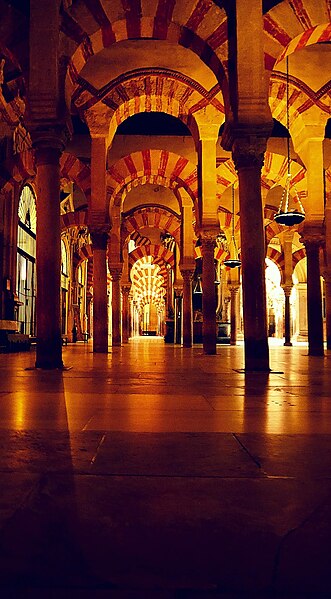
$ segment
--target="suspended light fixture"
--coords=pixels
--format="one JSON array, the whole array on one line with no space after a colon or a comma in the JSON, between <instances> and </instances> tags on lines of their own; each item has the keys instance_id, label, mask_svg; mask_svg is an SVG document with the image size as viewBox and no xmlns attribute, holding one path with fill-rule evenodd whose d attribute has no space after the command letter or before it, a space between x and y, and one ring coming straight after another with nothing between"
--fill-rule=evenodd
<instances>
[{"instance_id":1,"label":"suspended light fixture","mask_svg":"<svg viewBox=\"0 0 331 599\"><path fill-rule=\"evenodd\" d=\"M229 257L224 261L224 265L232 268L241 267L241 261L238 256L238 252L236 243L235 239L234 228L234 186L232 186L232 231L231 240L229 246Z\"/></svg>"},{"instance_id":2,"label":"suspended light fixture","mask_svg":"<svg viewBox=\"0 0 331 599\"><path fill-rule=\"evenodd\" d=\"M289 75L288 56L286 56L286 112L288 136L287 139L287 176L284 190L281 199L278 211L273 218L277 223L288 226L292 226L301 223L305 218L305 212L295 187L293 185L294 196L291 196L291 169L290 146L289 121Z\"/></svg>"},{"instance_id":3,"label":"suspended light fixture","mask_svg":"<svg viewBox=\"0 0 331 599\"><path fill-rule=\"evenodd\" d=\"M193 293L198 294L202 294L202 291L201 278L199 275L197 278L197 281L193 290Z\"/></svg>"}]
</instances>

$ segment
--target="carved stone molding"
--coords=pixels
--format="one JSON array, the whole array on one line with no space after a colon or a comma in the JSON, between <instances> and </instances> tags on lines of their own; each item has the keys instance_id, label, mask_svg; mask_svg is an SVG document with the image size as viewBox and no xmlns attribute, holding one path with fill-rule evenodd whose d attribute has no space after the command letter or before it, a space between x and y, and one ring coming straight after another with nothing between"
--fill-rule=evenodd
<instances>
[{"instance_id":1,"label":"carved stone molding","mask_svg":"<svg viewBox=\"0 0 331 599\"><path fill-rule=\"evenodd\" d=\"M56 151L61 154L64 150L71 137L71 132L67 126L52 126L44 128L34 127L32 125L30 130L32 146L35 151L35 155L37 164L48 163L43 160L47 159L48 155L52 156L52 152Z\"/></svg>"},{"instance_id":2,"label":"carved stone molding","mask_svg":"<svg viewBox=\"0 0 331 599\"><path fill-rule=\"evenodd\" d=\"M267 145L267 138L251 136L240 138L236 138L233 143L232 150L232 155L236 170L243 168L255 167L261 169L263 165L265 153Z\"/></svg>"},{"instance_id":3,"label":"carved stone molding","mask_svg":"<svg viewBox=\"0 0 331 599\"><path fill-rule=\"evenodd\" d=\"M121 280L123 269L122 265L118 265L114 266L115 265L109 265L109 270L112 282Z\"/></svg>"},{"instance_id":4,"label":"carved stone molding","mask_svg":"<svg viewBox=\"0 0 331 599\"><path fill-rule=\"evenodd\" d=\"M184 283L188 283L192 281L193 279L194 273L194 269L182 268L180 268L180 270Z\"/></svg>"},{"instance_id":5,"label":"carved stone molding","mask_svg":"<svg viewBox=\"0 0 331 599\"><path fill-rule=\"evenodd\" d=\"M124 285L121 285L121 290L122 294L128 297L130 293L131 289L131 283L130 285L126 284L122 284Z\"/></svg>"},{"instance_id":6,"label":"carved stone molding","mask_svg":"<svg viewBox=\"0 0 331 599\"><path fill-rule=\"evenodd\" d=\"M286 297L290 297L293 286L294 285L282 285L282 287L284 291L284 293Z\"/></svg>"},{"instance_id":7,"label":"carved stone molding","mask_svg":"<svg viewBox=\"0 0 331 599\"><path fill-rule=\"evenodd\" d=\"M99 225L99 227L97 228L90 229L90 234L93 248L101 250L106 250L107 248L108 241L109 225L105 224L103 225Z\"/></svg>"},{"instance_id":8,"label":"carved stone molding","mask_svg":"<svg viewBox=\"0 0 331 599\"><path fill-rule=\"evenodd\" d=\"M216 238L219 231L215 231L214 229L204 229L200 231L200 238L201 242L202 254L207 251L214 252L214 248L216 247Z\"/></svg>"}]
</instances>

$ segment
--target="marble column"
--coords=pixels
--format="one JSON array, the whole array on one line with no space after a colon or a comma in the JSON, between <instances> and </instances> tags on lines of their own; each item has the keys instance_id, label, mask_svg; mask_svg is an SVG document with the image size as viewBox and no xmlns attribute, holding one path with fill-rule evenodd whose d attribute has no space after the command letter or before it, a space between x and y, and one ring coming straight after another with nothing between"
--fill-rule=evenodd
<instances>
[{"instance_id":1,"label":"marble column","mask_svg":"<svg viewBox=\"0 0 331 599\"><path fill-rule=\"evenodd\" d=\"M122 266L115 267L110 265L109 267L112 283L112 346L121 346L121 297L120 282L122 274Z\"/></svg>"},{"instance_id":2,"label":"marble column","mask_svg":"<svg viewBox=\"0 0 331 599\"><path fill-rule=\"evenodd\" d=\"M305 233L301 240L305 246L307 262L307 303L308 325L308 355L315 356L324 356L323 335L322 300L321 288L319 255L321 246L323 239L323 235L310 235Z\"/></svg>"},{"instance_id":3,"label":"marble column","mask_svg":"<svg viewBox=\"0 0 331 599\"><path fill-rule=\"evenodd\" d=\"M291 316L290 303L290 299L292 288L292 286L283 286L285 298L285 307L284 340L284 346L292 346L291 337Z\"/></svg>"},{"instance_id":4,"label":"marble column","mask_svg":"<svg viewBox=\"0 0 331 599\"><path fill-rule=\"evenodd\" d=\"M209 355L216 354L216 304L215 281L214 252L216 236L214 231L208 233L208 231L202 231L200 236L201 240L202 258L202 288L203 292L202 297L203 325L203 349L204 353Z\"/></svg>"},{"instance_id":5,"label":"marble column","mask_svg":"<svg viewBox=\"0 0 331 599\"><path fill-rule=\"evenodd\" d=\"M245 352L245 371L270 371L267 328L265 269L265 246L262 199L261 194L261 172L266 144L266 140L262 138L251 142L241 138L234 140L233 149L233 157L238 174L239 182L240 215L242 277L244 328Z\"/></svg>"},{"instance_id":6,"label":"marble column","mask_svg":"<svg viewBox=\"0 0 331 599\"><path fill-rule=\"evenodd\" d=\"M36 356L36 368L53 369L63 367L62 356L62 347L60 301L61 260L60 229L60 168L59 163L62 147L35 143L35 153L37 176L37 218L36 241L36 263L37 285L36 310L37 335Z\"/></svg>"},{"instance_id":7,"label":"marble column","mask_svg":"<svg viewBox=\"0 0 331 599\"><path fill-rule=\"evenodd\" d=\"M122 340L124 344L128 343L129 337L129 323L130 319L129 310L130 307L129 302L129 294L131 289L131 285L121 285L122 297Z\"/></svg>"},{"instance_id":8,"label":"marble column","mask_svg":"<svg viewBox=\"0 0 331 599\"><path fill-rule=\"evenodd\" d=\"M107 268L106 255L108 239L108 234L106 230L95 231L90 230L93 249L93 352L98 353L108 353L108 307L107 284Z\"/></svg>"},{"instance_id":9,"label":"marble column","mask_svg":"<svg viewBox=\"0 0 331 599\"><path fill-rule=\"evenodd\" d=\"M193 269L183 269L182 267L181 272L183 280L183 304L182 308L183 322L183 347L192 347L193 329L192 306L192 282L194 271Z\"/></svg>"},{"instance_id":10,"label":"marble column","mask_svg":"<svg viewBox=\"0 0 331 599\"><path fill-rule=\"evenodd\" d=\"M238 296L239 286L229 286L231 299L230 302L230 345L236 345L237 341L237 325L238 303Z\"/></svg>"}]
</instances>

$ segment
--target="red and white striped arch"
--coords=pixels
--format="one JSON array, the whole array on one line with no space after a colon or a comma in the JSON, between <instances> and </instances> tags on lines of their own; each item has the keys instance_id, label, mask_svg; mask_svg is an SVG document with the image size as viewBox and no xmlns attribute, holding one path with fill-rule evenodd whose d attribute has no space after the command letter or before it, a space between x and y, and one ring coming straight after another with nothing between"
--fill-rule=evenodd
<instances>
[{"instance_id":1,"label":"red and white striped arch","mask_svg":"<svg viewBox=\"0 0 331 599\"><path fill-rule=\"evenodd\" d=\"M136 248L136 249L129 253L129 265L131 266L138 260L144 257L150 256L155 264L169 264L173 269L174 265L174 253L169 250L162 245L154 244L147 244L149 245L140 246Z\"/></svg>"},{"instance_id":2,"label":"red and white striped arch","mask_svg":"<svg viewBox=\"0 0 331 599\"><path fill-rule=\"evenodd\" d=\"M292 256L292 265L293 269L295 268L296 264L306 257L306 251L304 247L301 248L293 253Z\"/></svg>"},{"instance_id":3,"label":"red and white striped arch","mask_svg":"<svg viewBox=\"0 0 331 599\"><path fill-rule=\"evenodd\" d=\"M81 227L88 225L88 214L87 210L80 210L82 211L70 212L61 215L61 230L75 226Z\"/></svg>"},{"instance_id":4,"label":"red and white striped arch","mask_svg":"<svg viewBox=\"0 0 331 599\"><path fill-rule=\"evenodd\" d=\"M184 187L191 197L193 202L196 202L198 193L198 185L197 170L196 166L184 157L166 150L155 150L147 149L126 156L108 169L107 176L107 186L110 196L110 207L115 203L118 204L123 201L123 191L126 195L126 187L137 179L146 177L145 183L152 177L160 177L169 181L172 188L180 186Z\"/></svg>"},{"instance_id":5,"label":"red and white striped arch","mask_svg":"<svg viewBox=\"0 0 331 599\"><path fill-rule=\"evenodd\" d=\"M270 246L268 246L267 250L266 257L276 264L280 271L281 275L283 275L284 270L285 266L285 262L284 253L279 251L276 249Z\"/></svg>"},{"instance_id":6,"label":"red and white striped arch","mask_svg":"<svg viewBox=\"0 0 331 599\"><path fill-rule=\"evenodd\" d=\"M285 0L279 3L263 16L265 38L264 42L265 54L265 65L267 69L271 71L285 56L303 48L309 45L329 41L331 32L330 28L331 14L331 8L329 0L320 0L316 1L308 0Z\"/></svg>"},{"instance_id":7,"label":"red and white striped arch","mask_svg":"<svg viewBox=\"0 0 331 599\"><path fill-rule=\"evenodd\" d=\"M84 193L88 202L90 200L91 190L91 173L90 166L86 165L75 156L71 154L67 153L63 153L60 160L60 175L62 179L69 180L75 182L80 188Z\"/></svg>"},{"instance_id":8,"label":"red and white striped arch","mask_svg":"<svg viewBox=\"0 0 331 599\"><path fill-rule=\"evenodd\" d=\"M180 244L180 218L168 210L160 207L145 207L136 209L126 216L122 223L121 235L123 243L127 240L128 236L135 232L147 227L159 229L169 233L174 237L177 244Z\"/></svg>"},{"instance_id":9,"label":"red and white striped arch","mask_svg":"<svg viewBox=\"0 0 331 599\"><path fill-rule=\"evenodd\" d=\"M129 117L142 112L162 112L178 118L190 127L191 116L197 111L211 104L220 112L224 114L223 96L218 83L209 92L202 86L185 75L168 69L149 68L136 70L132 73L122 75L99 90L95 89L91 85L87 86L82 85L75 92L73 99L76 108L81 113L94 107L100 102L108 106L107 117L110 123L109 132L110 141L114 136L117 127Z\"/></svg>"},{"instance_id":10,"label":"red and white striped arch","mask_svg":"<svg viewBox=\"0 0 331 599\"><path fill-rule=\"evenodd\" d=\"M67 92L71 97L80 82L80 73L89 59L104 49L124 40L139 39L168 40L191 50L211 69L219 83L223 81L228 58L227 45L227 20L225 10L217 6L214 2L201 0L158 0L154 3L132 0L128 3L121 0L115 0L106 3L101 0L82 0L81 4L86 4L85 9L79 13L74 6L63 13L61 28L64 34L77 44L68 66L68 72L66 84Z\"/></svg>"}]
</instances>

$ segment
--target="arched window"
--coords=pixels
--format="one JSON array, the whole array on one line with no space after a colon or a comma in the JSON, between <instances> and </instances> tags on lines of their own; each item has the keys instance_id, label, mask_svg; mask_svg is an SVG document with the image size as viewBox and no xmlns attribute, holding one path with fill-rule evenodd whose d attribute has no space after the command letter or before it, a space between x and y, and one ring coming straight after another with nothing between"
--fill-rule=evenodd
<instances>
[{"instance_id":1,"label":"arched window","mask_svg":"<svg viewBox=\"0 0 331 599\"><path fill-rule=\"evenodd\" d=\"M35 336L35 271L36 249L36 203L34 193L29 185L25 185L22 189L20 196L18 211L17 259L17 292L19 304L18 315L18 320L20 323L20 331L31 336Z\"/></svg>"},{"instance_id":2,"label":"arched window","mask_svg":"<svg viewBox=\"0 0 331 599\"><path fill-rule=\"evenodd\" d=\"M68 258L66 245L63 240L62 238L61 241L61 274L67 277L69 273L68 272Z\"/></svg>"}]
</instances>

